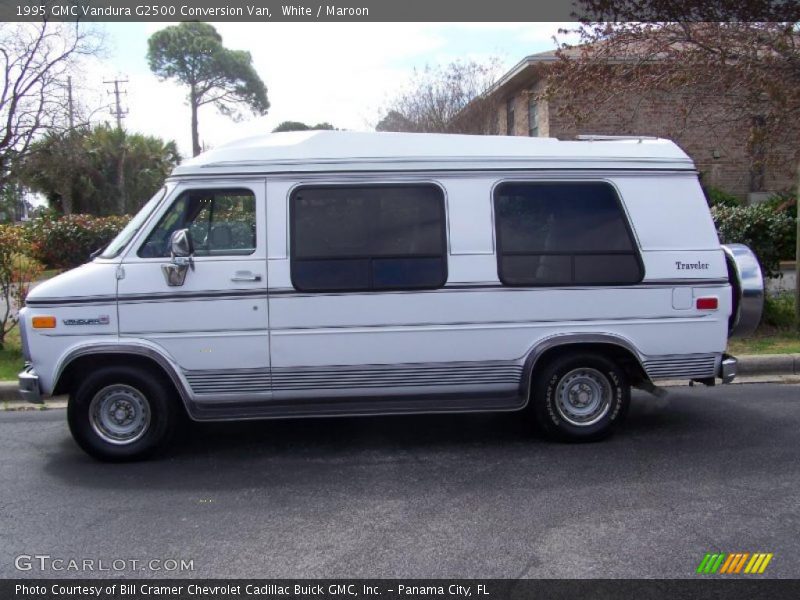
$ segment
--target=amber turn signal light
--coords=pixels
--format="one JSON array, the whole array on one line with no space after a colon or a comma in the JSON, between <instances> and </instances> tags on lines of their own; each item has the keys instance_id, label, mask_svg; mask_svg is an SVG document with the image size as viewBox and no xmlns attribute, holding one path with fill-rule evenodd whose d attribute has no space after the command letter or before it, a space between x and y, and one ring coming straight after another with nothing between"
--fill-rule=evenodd
<instances>
[{"instance_id":1,"label":"amber turn signal light","mask_svg":"<svg viewBox=\"0 0 800 600\"><path fill-rule=\"evenodd\" d=\"M32 327L36 329L51 329L56 327L56 318L53 316L34 316L32 319Z\"/></svg>"}]
</instances>

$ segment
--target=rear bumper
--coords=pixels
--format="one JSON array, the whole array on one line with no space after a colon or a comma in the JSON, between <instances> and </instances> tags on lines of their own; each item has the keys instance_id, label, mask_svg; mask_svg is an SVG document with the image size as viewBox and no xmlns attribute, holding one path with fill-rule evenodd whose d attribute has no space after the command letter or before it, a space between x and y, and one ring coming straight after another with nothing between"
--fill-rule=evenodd
<instances>
[{"instance_id":1,"label":"rear bumper","mask_svg":"<svg viewBox=\"0 0 800 600\"><path fill-rule=\"evenodd\" d=\"M19 373L18 378L19 392L22 399L30 403L39 404L43 404L43 398L39 382L39 378L32 366L28 365L23 371Z\"/></svg>"},{"instance_id":2,"label":"rear bumper","mask_svg":"<svg viewBox=\"0 0 800 600\"><path fill-rule=\"evenodd\" d=\"M721 379L723 384L731 383L734 379L736 377L738 365L738 361L735 357L724 354L722 358L717 376Z\"/></svg>"}]
</instances>

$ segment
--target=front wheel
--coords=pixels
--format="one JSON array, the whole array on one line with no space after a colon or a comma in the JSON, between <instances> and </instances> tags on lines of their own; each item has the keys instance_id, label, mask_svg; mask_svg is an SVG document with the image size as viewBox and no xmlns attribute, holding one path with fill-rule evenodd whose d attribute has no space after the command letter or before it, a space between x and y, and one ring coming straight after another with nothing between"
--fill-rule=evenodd
<instances>
[{"instance_id":1,"label":"front wheel","mask_svg":"<svg viewBox=\"0 0 800 600\"><path fill-rule=\"evenodd\" d=\"M121 366L103 367L90 374L70 396L67 413L70 430L78 445L86 452L99 460L120 462L145 458L165 444L174 429L177 414L168 387L151 373L139 368Z\"/></svg>"},{"instance_id":2,"label":"front wheel","mask_svg":"<svg viewBox=\"0 0 800 600\"><path fill-rule=\"evenodd\" d=\"M534 373L531 402L536 421L547 435L565 441L595 441L609 436L627 414L630 401L630 389L625 372L612 361L602 356L593 354L573 354L559 357L546 364L538 373Z\"/></svg>"}]
</instances>

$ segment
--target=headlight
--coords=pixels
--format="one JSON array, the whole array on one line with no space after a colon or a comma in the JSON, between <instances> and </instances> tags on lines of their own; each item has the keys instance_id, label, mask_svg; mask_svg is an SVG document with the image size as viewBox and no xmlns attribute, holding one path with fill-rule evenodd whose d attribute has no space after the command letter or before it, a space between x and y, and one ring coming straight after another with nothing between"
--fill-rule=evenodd
<instances>
[{"instance_id":1,"label":"headlight","mask_svg":"<svg viewBox=\"0 0 800 600\"><path fill-rule=\"evenodd\" d=\"M25 362L31 362L30 352L28 342L26 326L26 317L27 307L23 307L19 312L19 323L22 352Z\"/></svg>"}]
</instances>

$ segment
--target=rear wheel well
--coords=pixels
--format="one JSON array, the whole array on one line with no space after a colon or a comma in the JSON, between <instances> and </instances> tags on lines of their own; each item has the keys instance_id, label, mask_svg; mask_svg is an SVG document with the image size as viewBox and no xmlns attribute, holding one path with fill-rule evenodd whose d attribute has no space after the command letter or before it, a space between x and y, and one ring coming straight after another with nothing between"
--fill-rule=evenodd
<instances>
[{"instance_id":1,"label":"rear wheel well","mask_svg":"<svg viewBox=\"0 0 800 600\"><path fill-rule=\"evenodd\" d=\"M70 394L89 373L108 366L120 366L137 367L147 371L157 378L170 390L174 392L176 400L180 401L180 394L171 377L159 363L148 357L136 354L114 353L95 353L79 356L69 362L60 375L53 390L53 395ZM182 407L184 402L179 402Z\"/></svg>"},{"instance_id":2,"label":"rear wheel well","mask_svg":"<svg viewBox=\"0 0 800 600\"><path fill-rule=\"evenodd\" d=\"M595 343L576 342L557 345L544 351L535 361L532 367L531 377L535 376L537 370L541 370L546 365L556 359L566 355L579 353L583 354L588 353L597 354L613 361L625 372L631 385L636 386L650 380L637 357L628 349L618 344L601 342Z\"/></svg>"}]
</instances>

